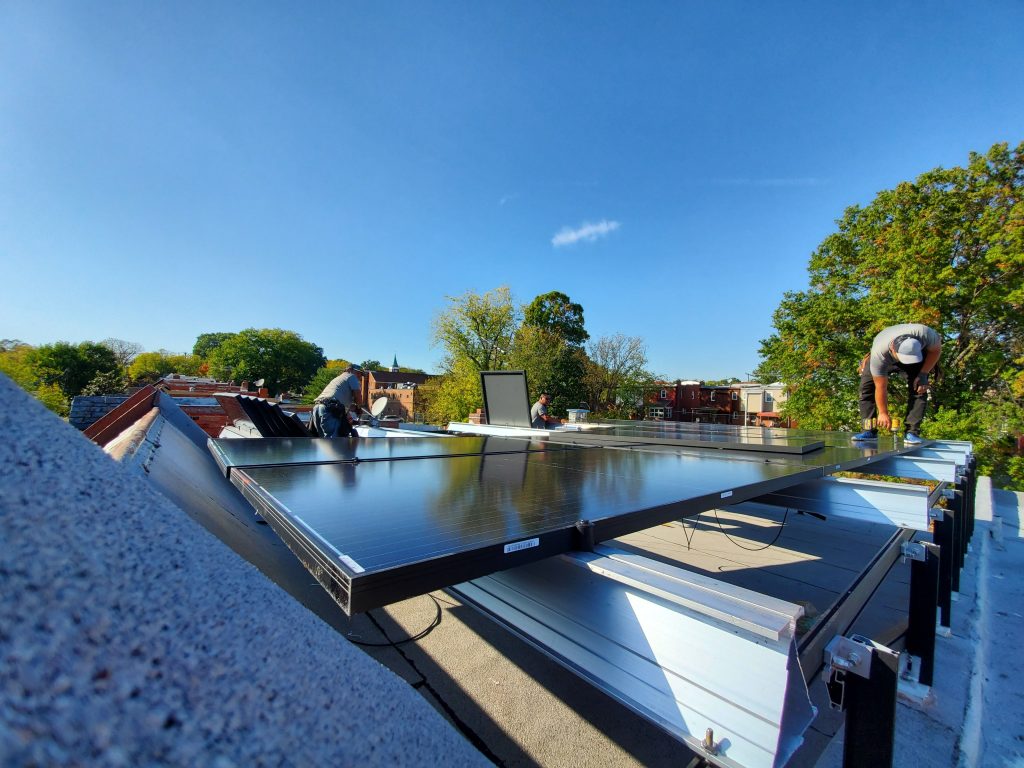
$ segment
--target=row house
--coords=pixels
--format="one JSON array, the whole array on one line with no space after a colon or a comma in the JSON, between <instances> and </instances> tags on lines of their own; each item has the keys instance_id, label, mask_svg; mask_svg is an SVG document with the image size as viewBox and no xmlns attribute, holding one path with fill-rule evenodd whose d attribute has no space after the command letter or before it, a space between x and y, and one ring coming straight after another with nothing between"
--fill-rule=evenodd
<instances>
[{"instance_id":1,"label":"row house","mask_svg":"<svg viewBox=\"0 0 1024 768\"><path fill-rule=\"evenodd\" d=\"M644 418L651 420L667 420L693 422L734 424L742 423L739 407L739 393L733 386L714 386L706 385L699 381L680 381L674 382L656 382L656 389L650 390L645 400Z\"/></svg>"},{"instance_id":2,"label":"row house","mask_svg":"<svg viewBox=\"0 0 1024 768\"><path fill-rule=\"evenodd\" d=\"M644 405L644 418L650 420L662 420L741 425L782 426L779 410L786 397L784 386L780 383L765 385L752 382L715 386L692 380L681 380L674 382L656 382L654 389L648 391Z\"/></svg>"}]
</instances>

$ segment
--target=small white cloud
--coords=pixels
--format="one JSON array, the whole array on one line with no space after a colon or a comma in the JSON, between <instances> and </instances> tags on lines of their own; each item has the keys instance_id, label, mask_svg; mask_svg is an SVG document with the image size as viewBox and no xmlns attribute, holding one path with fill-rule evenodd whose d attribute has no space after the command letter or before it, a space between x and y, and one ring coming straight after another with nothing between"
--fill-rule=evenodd
<instances>
[{"instance_id":1,"label":"small white cloud","mask_svg":"<svg viewBox=\"0 0 1024 768\"><path fill-rule=\"evenodd\" d=\"M601 220L597 223L586 222L576 228L565 227L554 236L551 241L554 247L559 247L574 244L580 241L593 242L606 236L621 227L620 222L616 221Z\"/></svg>"},{"instance_id":2,"label":"small white cloud","mask_svg":"<svg viewBox=\"0 0 1024 768\"><path fill-rule=\"evenodd\" d=\"M507 194L501 197L498 204L499 206L503 206L507 203L518 198L520 194L516 193L510 193L512 194Z\"/></svg>"}]
</instances>

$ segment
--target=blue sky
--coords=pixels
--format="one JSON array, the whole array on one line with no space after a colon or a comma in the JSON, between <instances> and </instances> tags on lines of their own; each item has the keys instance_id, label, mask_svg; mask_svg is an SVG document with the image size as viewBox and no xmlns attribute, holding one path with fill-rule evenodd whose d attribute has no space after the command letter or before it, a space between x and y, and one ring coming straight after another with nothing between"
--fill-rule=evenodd
<instances>
[{"instance_id":1,"label":"blue sky","mask_svg":"<svg viewBox=\"0 0 1024 768\"><path fill-rule=\"evenodd\" d=\"M620 333L645 339L651 370L670 378L715 378L751 372L783 291L805 288L807 259L848 205L869 203L876 193L937 166L961 165L996 142L1024 141L1024 3L949 3L602 3L394 2L390 3L62 2L11 0L0 6L0 336L34 343L122 338L153 350L190 351L198 333L270 326L294 330L333 357L374 358L433 370L442 352L430 346L430 321L451 296L508 285L520 304L557 289L583 305L591 337Z\"/></svg>"}]
</instances>

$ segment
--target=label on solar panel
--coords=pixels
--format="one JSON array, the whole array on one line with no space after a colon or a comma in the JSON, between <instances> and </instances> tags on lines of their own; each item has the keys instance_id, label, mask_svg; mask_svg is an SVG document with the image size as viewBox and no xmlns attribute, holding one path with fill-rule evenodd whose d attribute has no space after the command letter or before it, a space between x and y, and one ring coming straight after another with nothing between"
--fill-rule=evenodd
<instances>
[{"instance_id":1,"label":"label on solar panel","mask_svg":"<svg viewBox=\"0 0 1024 768\"><path fill-rule=\"evenodd\" d=\"M361 573L365 570L357 562L347 555L341 553L340 557L341 561L356 573Z\"/></svg>"},{"instance_id":2,"label":"label on solar panel","mask_svg":"<svg viewBox=\"0 0 1024 768\"><path fill-rule=\"evenodd\" d=\"M506 544L503 549L505 554L532 548L539 546L539 538L533 538L527 540Z\"/></svg>"},{"instance_id":3,"label":"label on solar panel","mask_svg":"<svg viewBox=\"0 0 1024 768\"><path fill-rule=\"evenodd\" d=\"M726 492L721 493L721 498L727 498L732 496L734 492L730 491L726 491Z\"/></svg>"}]
</instances>

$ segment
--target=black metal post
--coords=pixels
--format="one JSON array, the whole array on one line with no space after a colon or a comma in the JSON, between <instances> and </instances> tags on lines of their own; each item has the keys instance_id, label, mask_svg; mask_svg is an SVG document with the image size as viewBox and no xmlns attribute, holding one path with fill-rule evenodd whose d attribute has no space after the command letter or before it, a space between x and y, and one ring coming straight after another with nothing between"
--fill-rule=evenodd
<instances>
[{"instance_id":1,"label":"black metal post","mask_svg":"<svg viewBox=\"0 0 1024 768\"><path fill-rule=\"evenodd\" d=\"M911 569L909 619L906 647L907 653L920 659L920 666L918 672L918 682L929 687L933 682L936 632L936 610L938 594L939 564L939 547L932 543L919 542L922 546L926 555L923 560L911 560Z\"/></svg>"},{"instance_id":2,"label":"black metal post","mask_svg":"<svg viewBox=\"0 0 1024 768\"><path fill-rule=\"evenodd\" d=\"M950 510L943 508L941 517L934 522L933 541L940 548L939 559L938 596L937 602L940 615L940 625L947 629L951 627L951 591L953 563L953 516Z\"/></svg>"},{"instance_id":3,"label":"black metal post","mask_svg":"<svg viewBox=\"0 0 1024 768\"><path fill-rule=\"evenodd\" d=\"M874 649L871 655L870 676L865 678L849 673L845 674L846 719L845 726L843 768L891 768L893 763L894 741L899 659L897 652L873 642Z\"/></svg>"},{"instance_id":4,"label":"black metal post","mask_svg":"<svg viewBox=\"0 0 1024 768\"><path fill-rule=\"evenodd\" d=\"M949 506L949 510L952 515L952 544L951 551L952 555L951 568L951 588L952 592L960 593L960 575L963 567L965 550L962 505L962 495L954 491L951 497L947 499Z\"/></svg>"}]
</instances>

